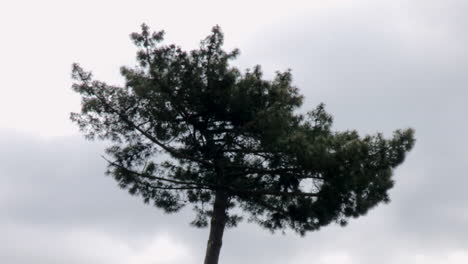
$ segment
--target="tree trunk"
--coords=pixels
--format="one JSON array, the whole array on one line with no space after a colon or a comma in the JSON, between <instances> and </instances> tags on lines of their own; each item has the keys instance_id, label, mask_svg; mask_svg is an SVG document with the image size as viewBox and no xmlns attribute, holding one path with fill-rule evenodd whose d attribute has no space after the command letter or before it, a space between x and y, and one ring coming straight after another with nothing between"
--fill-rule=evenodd
<instances>
[{"instance_id":1,"label":"tree trunk","mask_svg":"<svg viewBox=\"0 0 468 264\"><path fill-rule=\"evenodd\" d=\"M213 209L213 214L211 219L210 228L210 232L206 252L204 264L218 264L219 256L222 244L222 239L227 219L227 213L226 211L228 203L228 198L227 194L223 191L218 190L216 193Z\"/></svg>"}]
</instances>

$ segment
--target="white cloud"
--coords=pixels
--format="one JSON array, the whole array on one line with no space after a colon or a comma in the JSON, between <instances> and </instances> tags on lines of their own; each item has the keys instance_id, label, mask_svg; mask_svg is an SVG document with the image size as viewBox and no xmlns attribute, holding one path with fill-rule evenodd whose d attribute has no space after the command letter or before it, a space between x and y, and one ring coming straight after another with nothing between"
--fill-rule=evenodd
<instances>
[{"instance_id":1,"label":"white cloud","mask_svg":"<svg viewBox=\"0 0 468 264\"><path fill-rule=\"evenodd\" d=\"M170 234L152 234L140 241L125 239L114 234L86 228L72 228L68 230L61 230L38 225L34 226L29 226L14 224L10 224L3 222L0 229L3 235L0 239L0 259L6 263L30 263L33 258L35 263L41 264L52 263L86 263L93 264L104 263L127 264L189 264L196 263L187 246L173 238Z\"/></svg>"},{"instance_id":2,"label":"white cloud","mask_svg":"<svg viewBox=\"0 0 468 264\"><path fill-rule=\"evenodd\" d=\"M169 234L163 234L156 236L147 244L135 249L131 256L124 263L133 264L188 264L195 263L194 258L190 252L190 249L180 241L175 241L174 237Z\"/></svg>"},{"instance_id":3,"label":"white cloud","mask_svg":"<svg viewBox=\"0 0 468 264\"><path fill-rule=\"evenodd\" d=\"M293 264L307 264L311 263L324 264L354 264L358 262L353 261L353 258L348 253L344 252L340 252L339 249L332 252L321 252L318 254L302 254L293 258L290 263Z\"/></svg>"}]
</instances>

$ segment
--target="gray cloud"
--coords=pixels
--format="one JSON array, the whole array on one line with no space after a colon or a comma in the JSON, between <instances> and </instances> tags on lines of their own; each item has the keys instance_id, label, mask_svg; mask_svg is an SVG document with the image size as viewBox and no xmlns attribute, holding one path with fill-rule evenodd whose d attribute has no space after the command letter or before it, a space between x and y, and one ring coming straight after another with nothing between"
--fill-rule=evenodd
<instances>
[{"instance_id":1,"label":"gray cloud","mask_svg":"<svg viewBox=\"0 0 468 264\"><path fill-rule=\"evenodd\" d=\"M466 248L467 242L466 191L467 145L462 136L468 132L468 125L464 120L468 110L464 98L468 98L466 69L468 65L466 45L468 41L465 34L460 34L459 27L468 20L459 16L460 10L466 10L467 4L459 1L448 1L430 8L431 2L426 5L410 5L408 10L395 8L382 9L380 4L368 9L362 8L333 11L316 19L303 19L266 28L264 37L247 52L260 55L259 59L283 68L292 67L298 85L308 98L306 106L310 108L315 104L322 101L326 102L330 111L335 115L336 127L342 129L356 128L365 133L383 131L388 136L393 129L411 126L417 130L417 144L406 163L396 173L397 187L392 192L393 204L373 211L364 219L356 220L357 224L370 218L378 221L381 229L375 231L387 239L373 248L376 243L370 236L366 242L348 245L347 249L357 253L353 258L364 258L360 263L373 263L377 260L381 263L397 263L397 254L408 255L416 253L431 256L436 249L440 252ZM342 232L352 234L357 231L365 232L367 227L358 224ZM373 262L370 257L370 252L378 252ZM443 13L437 11L439 6L443 6ZM403 246L409 248L398 250L391 250ZM402 15L408 16L402 21Z\"/></svg>"}]
</instances>

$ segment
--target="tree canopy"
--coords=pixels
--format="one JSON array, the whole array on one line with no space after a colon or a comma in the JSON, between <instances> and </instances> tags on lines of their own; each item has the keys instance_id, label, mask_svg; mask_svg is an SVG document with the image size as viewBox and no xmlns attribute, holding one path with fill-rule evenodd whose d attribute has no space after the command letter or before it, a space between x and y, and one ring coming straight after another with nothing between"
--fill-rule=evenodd
<instances>
[{"instance_id":1,"label":"tree canopy","mask_svg":"<svg viewBox=\"0 0 468 264\"><path fill-rule=\"evenodd\" d=\"M306 114L299 113L304 98L292 83L291 71L277 72L273 80L265 80L259 65L243 72L229 63L239 55L239 50L227 52L222 49L223 35L219 27L214 27L211 34L202 41L199 48L188 52L175 45L163 45L164 31L153 32L144 24L141 31L130 35L137 48L137 66L120 68L126 83L121 86L115 86L93 79L92 74L83 70L77 63L73 65L74 90L82 96L82 113L72 113L71 118L89 139L109 140L110 145L107 149L108 174L112 175L121 187L168 212L174 212L191 203L195 211L194 226L203 227L211 223L210 237L205 263L217 263L223 230L227 226L235 226L243 217L270 230L292 229L302 235L334 222L344 225L351 218L363 215L379 203L389 201L388 190L393 187L392 170L403 162L406 153L414 146L413 129L396 130L392 138L386 139L381 134L361 136L354 130L341 132L332 130L332 118L322 103Z\"/></svg>"}]
</instances>

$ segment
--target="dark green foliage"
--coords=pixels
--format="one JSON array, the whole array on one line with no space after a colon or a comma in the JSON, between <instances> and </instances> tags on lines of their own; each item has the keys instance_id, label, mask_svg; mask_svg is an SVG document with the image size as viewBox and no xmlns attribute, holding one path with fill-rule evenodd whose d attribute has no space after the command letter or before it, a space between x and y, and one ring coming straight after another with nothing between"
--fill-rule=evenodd
<instances>
[{"instance_id":1,"label":"dark green foliage","mask_svg":"<svg viewBox=\"0 0 468 264\"><path fill-rule=\"evenodd\" d=\"M248 218L271 230L291 228L301 234L335 222L345 225L348 218L362 215L379 203L390 201L387 192L393 186L392 170L403 162L405 155L414 145L413 130L396 131L392 139L385 139L380 135L360 137L356 131L338 132L331 130L332 118L324 109L322 104L306 115L296 114L304 99L292 84L291 72L277 72L273 81L264 80L259 65L243 73L228 63L238 55L237 49L228 53L222 50L223 36L218 27L214 27L211 35L202 41L199 49L187 52L174 45L160 45L165 32L150 32L147 26L142 26L142 33L132 33L131 38L139 49L137 55L139 65L134 68L122 67L121 72L126 81L124 87L111 86L93 79L90 73L84 71L77 65L73 65L74 90L82 96L82 113L73 113L71 117L88 137L110 140L114 144L107 149L109 160L108 173L114 177L121 187L168 212L174 212L188 204L193 204L196 214L194 226L206 226L209 222L216 191L222 191L229 196L228 209L239 208ZM231 213L226 225L234 227L241 217Z\"/></svg>"}]
</instances>

